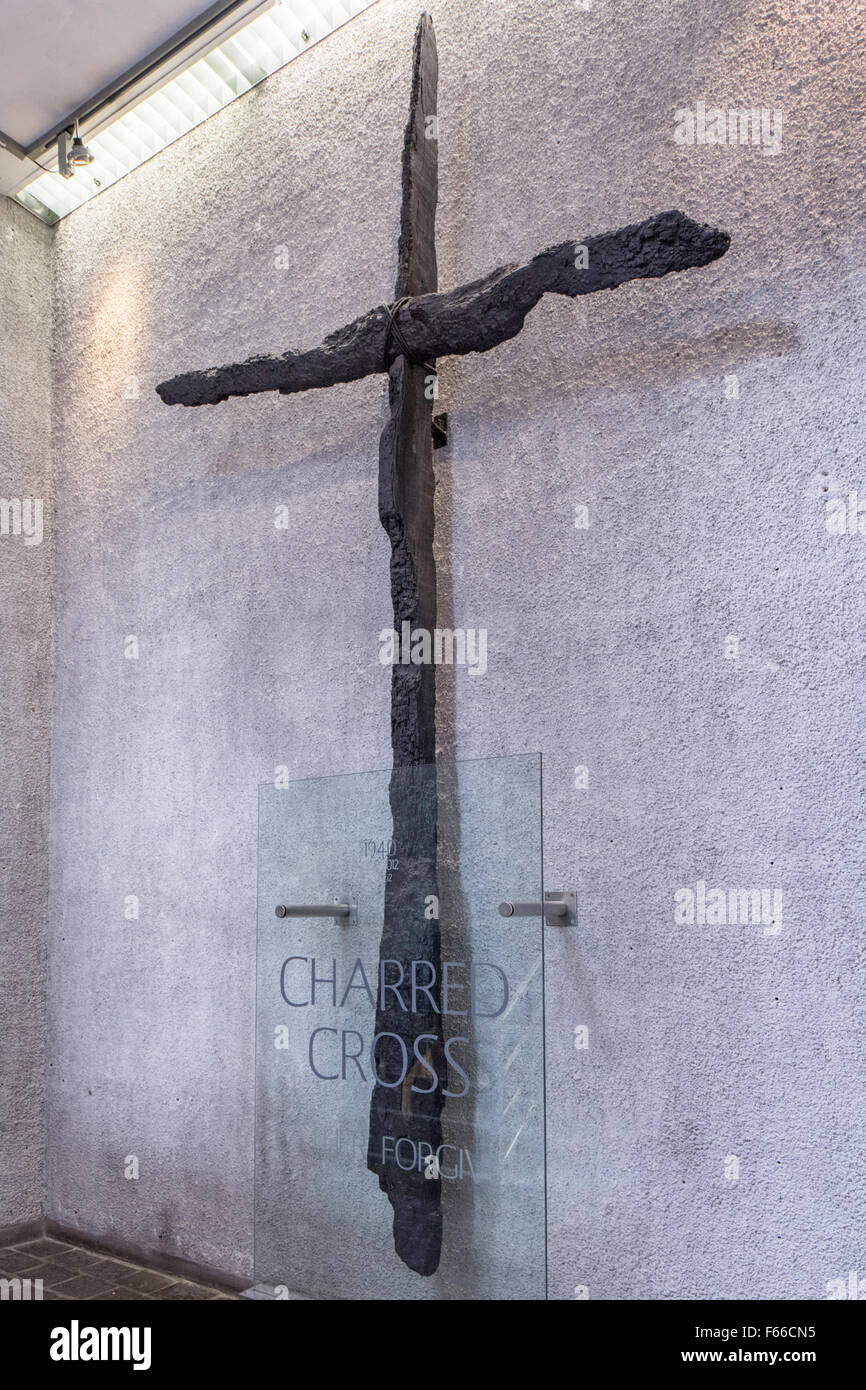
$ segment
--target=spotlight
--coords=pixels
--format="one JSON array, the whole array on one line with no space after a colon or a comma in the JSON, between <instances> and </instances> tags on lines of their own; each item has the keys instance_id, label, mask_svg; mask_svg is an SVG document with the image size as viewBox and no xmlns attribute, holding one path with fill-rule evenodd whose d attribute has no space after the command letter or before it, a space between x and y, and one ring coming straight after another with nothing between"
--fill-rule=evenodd
<instances>
[{"instance_id":1,"label":"spotlight","mask_svg":"<svg viewBox=\"0 0 866 1390\"><path fill-rule=\"evenodd\" d=\"M74 127L61 133L58 140L58 166L59 172L63 177L68 179L74 176L76 168L85 167L94 161L94 157L82 140L79 133L78 121L75 121Z\"/></svg>"}]
</instances>

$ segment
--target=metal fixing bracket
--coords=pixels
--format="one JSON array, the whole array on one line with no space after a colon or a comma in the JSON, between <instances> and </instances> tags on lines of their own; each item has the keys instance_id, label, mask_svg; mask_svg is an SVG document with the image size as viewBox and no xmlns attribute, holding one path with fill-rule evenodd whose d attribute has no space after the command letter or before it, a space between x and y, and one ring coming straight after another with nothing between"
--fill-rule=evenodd
<instances>
[{"instance_id":1,"label":"metal fixing bracket","mask_svg":"<svg viewBox=\"0 0 866 1390\"><path fill-rule=\"evenodd\" d=\"M357 905L350 901L346 902L335 898L332 904L304 905L292 905L278 904L275 908L275 916L281 919L290 918L328 918L340 920L347 925L354 925L357 921Z\"/></svg>"},{"instance_id":2,"label":"metal fixing bracket","mask_svg":"<svg viewBox=\"0 0 866 1390\"><path fill-rule=\"evenodd\" d=\"M577 916L576 893L558 890L545 892L543 902L500 902L499 907L499 914L505 918L518 917L537 917L543 915L547 926L576 926Z\"/></svg>"}]
</instances>

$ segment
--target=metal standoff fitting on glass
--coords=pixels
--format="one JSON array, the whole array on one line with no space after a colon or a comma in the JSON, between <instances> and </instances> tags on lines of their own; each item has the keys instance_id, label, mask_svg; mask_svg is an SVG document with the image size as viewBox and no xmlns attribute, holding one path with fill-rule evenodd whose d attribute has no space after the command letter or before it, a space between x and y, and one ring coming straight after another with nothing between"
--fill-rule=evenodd
<instances>
[{"instance_id":1,"label":"metal standoff fitting on glass","mask_svg":"<svg viewBox=\"0 0 866 1390\"><path fill-rule=\"evenodd\" d=\"M352 913L352 904L335 900L333 904L327 905L290 905L278 904L275 908L275 915L281 919L289 917L310 918L317 917L349 919Z\"/></svg>"},{"instance_id":2,"label":"metal standoff fitting on glass","mask_svg":"<svg viewBox=\"0 0 866 1390\"><path fill-rule=\"evenodd\" d=\"M500 903L498 910L500 915L505 918L520 917L537 917L543 915L548 925L572 925L576 920L576 894L560 891L545 892L543 902L519 902L505 901Z\"/></svg>"}]
</instances>

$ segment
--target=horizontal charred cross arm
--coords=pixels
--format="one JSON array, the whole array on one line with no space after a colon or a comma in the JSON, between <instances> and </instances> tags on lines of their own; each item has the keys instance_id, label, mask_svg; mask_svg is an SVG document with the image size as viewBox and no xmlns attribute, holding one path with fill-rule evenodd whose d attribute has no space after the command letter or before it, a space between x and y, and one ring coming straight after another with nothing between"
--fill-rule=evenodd
<instances>
[{"instance_id":1,"label":"horizontal charred cross arm","mask_svg":"<svg viewBox=\"0 0 866 1390\"><path fill-rule=\"evenodd\" d=\"M637 278L653 278L707 264L724 255L731 241L727 233L698 224L674 209L625 228L550 248L523 264L505 266L476 281L446 293L420 295L406 300L396 312L397 332L392 329L386 306L374 308L347 326L332 333L316 348L273 356L256 356L238 364L184 373L156 386L164 403L196 406L267 391L289 394L349 381L385 371L405 350L419 363L447 356L487 351L519 334L526 316L547 292L573 297L615 287Z\"/></svg>"}]
</instances>

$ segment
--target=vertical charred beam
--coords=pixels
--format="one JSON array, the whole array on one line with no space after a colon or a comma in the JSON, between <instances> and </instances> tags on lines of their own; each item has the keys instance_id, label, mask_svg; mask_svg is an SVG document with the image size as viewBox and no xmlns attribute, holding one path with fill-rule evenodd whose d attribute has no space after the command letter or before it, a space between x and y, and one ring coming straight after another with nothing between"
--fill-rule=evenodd
<instances>
[{"instance_id":1,"label":"vertical charred beam","mask_svg":"<svg viewBox=\"0 0 866 1390\"><path fill-rule=\"evenodd\" d=\"M392 1204L395 1251L417 1273L430 1276L439 1265L442 1232L441 1179L418 1170L404 1171L394 1161L394 1149L402 1137L412 1141L416 1152L436 1152L442 1141L441 1118L444 1071L440 992L441 954L438 915L433 915L431 900L438 902L436 853L437 801L435 762L435 667L429 658L424 664L394 664L392 678L391 715L393 769L389 788L396 862L386 881L379 978L394 982L400 970L411 985L412 962L427 962L415 966L418 986L429 985L429 991L401 990L410 1007L402 1009L395 991L379 992L375 1033L393 1035L380 1041L377 1050L378 1076L371 1099L368 1164ZM436 576L433 550L434 516L432 405L425 392L425 379L435 368L400 355L389 368L389 419L380 441L378 514L391 542L391 586L394 628L399 635L421 628L432 635L436 625ZM411 101L403 148L401 225L395 298L437 292L435 237L438 167L435 123L438 63L432 20L424 14L416 31ZM390 1079L399 1076L407 1057L406 1079L394 1087Z\"/></svg>"}]
</instances>

